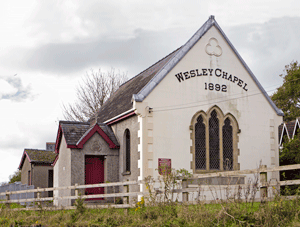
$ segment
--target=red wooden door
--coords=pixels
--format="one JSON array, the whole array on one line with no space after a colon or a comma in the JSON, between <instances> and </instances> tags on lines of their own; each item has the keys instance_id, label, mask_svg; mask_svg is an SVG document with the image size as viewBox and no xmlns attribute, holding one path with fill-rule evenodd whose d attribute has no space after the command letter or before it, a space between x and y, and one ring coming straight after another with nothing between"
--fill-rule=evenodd
<instances>
[{"instance_id":1,"label":"red wooden door","mask_svg":"<svg viewBox=\"0 0 300 227\"><path fill-rule=\"evenodd\" d=\"M104 156L85 156L85 184L95 184L104 183ZM104 188L87 188L85 192L85 194L89 195L96 194L104 194ZM90 199L86 199L89 200L100 200L104 198L92 198Z\"/></svg>"}]
</instances>

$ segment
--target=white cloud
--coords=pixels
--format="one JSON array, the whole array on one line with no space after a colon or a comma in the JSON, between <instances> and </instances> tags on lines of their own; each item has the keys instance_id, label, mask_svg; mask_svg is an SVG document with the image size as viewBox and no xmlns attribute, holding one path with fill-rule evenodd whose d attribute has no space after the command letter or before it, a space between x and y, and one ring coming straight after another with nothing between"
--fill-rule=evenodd
<instances>
[{"instance_id":1,"label":"white cloud","mask_svg":"<svg viewBox=\"0 0 300 227\"><path fill-rule=\"evenodd\" d=\"M5 80L0 78L0 99L4 96L10 96L16 94L17 90L18 89L14 87Z\"/></svg>"},{"instance_id":2,"label":"white cloud","mask_svg":"<svg viewBox=\"0 0 300 227\"><path fill-rule=\"evenodd\" d=\"M6 77L0 77L0 100L3 99L9 99L15 101L23 101L29 98L32 98L30 86L23 87L22 80L15 74L14 76Z\"/></svg>"}]
</instances>

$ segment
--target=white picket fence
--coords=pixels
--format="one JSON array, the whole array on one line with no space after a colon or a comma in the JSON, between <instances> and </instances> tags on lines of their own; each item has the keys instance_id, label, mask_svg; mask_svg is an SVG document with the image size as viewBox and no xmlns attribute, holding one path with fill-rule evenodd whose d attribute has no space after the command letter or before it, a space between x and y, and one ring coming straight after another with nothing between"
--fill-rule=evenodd
<instances>
[{"instance_id":1,"label":"white picket fence","mask_svg":"<svg viewBox=\"0 0 300 227\"><path fill-rule=\"evenodd\" d=\"M63 187L43 188L15 191L8 191L0 193L0 197L5 195L5 200L0 201L0 204L21 203L32 203L36 205L35 207L19 208L13 210L21 210L40 209L42 205L46 204L45 202L49 201L50 203L56 200L72 199L75 200L79 198L83 199L102 198L123 198L123 204L112 204L88 205L89 208L105 208L109 207L122 208L127 208L132 207L136 204L129 204L129 197L145 196L144 197L149 196L149 191L141 192L129 192L129 185L138 185L145 184L145 181L126 181L124 182L107 183L84 185L78 185ZM192 180L196 180L205 178L222 177L229 177L253 174L259 175L259 180L256 186L259 189L261 197L268 197L268 188L273 187L271 188L288 185L300 185L300 180L276 181L268 181L266 172L275 172L287 170L293 170L300 169L300 164L294 164L296 165L291 165L275 167L260 166L259 168L249 170L229 171L201 174L194 174ZM200 191L211 191L212 187L216 187L220 190L224 190L240 188L244 188L250 185L244 184L212 185L198 184L188 184L186 180L183 180L180 189L173 189L172 193L181 194L182 202L188 202L189 198L189 193L199 193ZM123 187L123 193L117 193L86 195L80 195L79 191L88 188L99 188L102 187ZM59 197L41 197L42 192L65 190L75 190L75 195ZM18 194L23 194L24 193L36 193L36 198L24 199L12 199L12 196ZM65 209L75 209L75 206L59 207L50 206L42 208L46 210ZM162 188L158 189L153 189L156 194L162 194L166 191Z\"/></svg>"}]
</instances>

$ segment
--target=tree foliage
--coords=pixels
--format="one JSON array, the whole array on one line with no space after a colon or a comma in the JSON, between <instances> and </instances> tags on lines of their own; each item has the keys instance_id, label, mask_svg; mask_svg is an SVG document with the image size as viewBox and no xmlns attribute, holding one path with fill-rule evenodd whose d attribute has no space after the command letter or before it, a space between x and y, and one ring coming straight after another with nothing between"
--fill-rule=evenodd
<instances>
[{"instance_id":1,"label":"tree foliage","mask_svg":"<svg viewBox=\"0 0 300 227\"><path fill-rule=\"evenodd\" d=\"M10 175L9 178L9 184L19 181L21 181L21 172L22 171L18 170L13 173L15 174Z\"/></svg>"},{"instance_id":2,"label":"tree foliage","mask_svg":"<svg viewBox=\"0 0 300 227\"><path fill-rule=\"evenodd\" d=\"M118 72L117 74L113 68L105 73L101 71L101 68L97 71L91 70L87 72L82 81L76 89L77 100L72 104L63 105L63 115L66 120L75 121L86 121L92 117L100 108L109 97L117 90L119 86L127 80L127 74Z\"/></svg>"},{"instance_id":3,"label":"tree foliage","mask_svg":"<svg viewBox=\"0 0 300 227\"><path fill-rule=\"evenodd\" d=\"M283 83L271 97L271 98L274 102L278 108L282 109L285 115L283 120L287 121L294 120L295 118L300 116L300 65L297 61L293 61L288 65L285 66L285 70L284 71L285 73L280 75L283 79Z\"/></svg>"}]
</instances>

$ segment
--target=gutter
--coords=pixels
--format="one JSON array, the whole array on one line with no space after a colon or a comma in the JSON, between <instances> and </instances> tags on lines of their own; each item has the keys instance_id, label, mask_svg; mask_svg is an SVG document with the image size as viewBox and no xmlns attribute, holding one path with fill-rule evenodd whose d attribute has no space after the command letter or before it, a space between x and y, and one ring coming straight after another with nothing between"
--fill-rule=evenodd
<instances>
[{"instance_id":1,"label":"gutter","mask_svg":"<svg viewBox=\"0 0 300 227\"><path fill-rule=\"evenodd\" d=\"M102 123L108 124L106 125L112 124L112 123L125 118L126 116L124 115L127 115L128 113L128 115L132 112L135 114L134 112L135 108L133 108L129 110L124 112L123 113L116 116Z\"/></svg>"}]
</instances>

